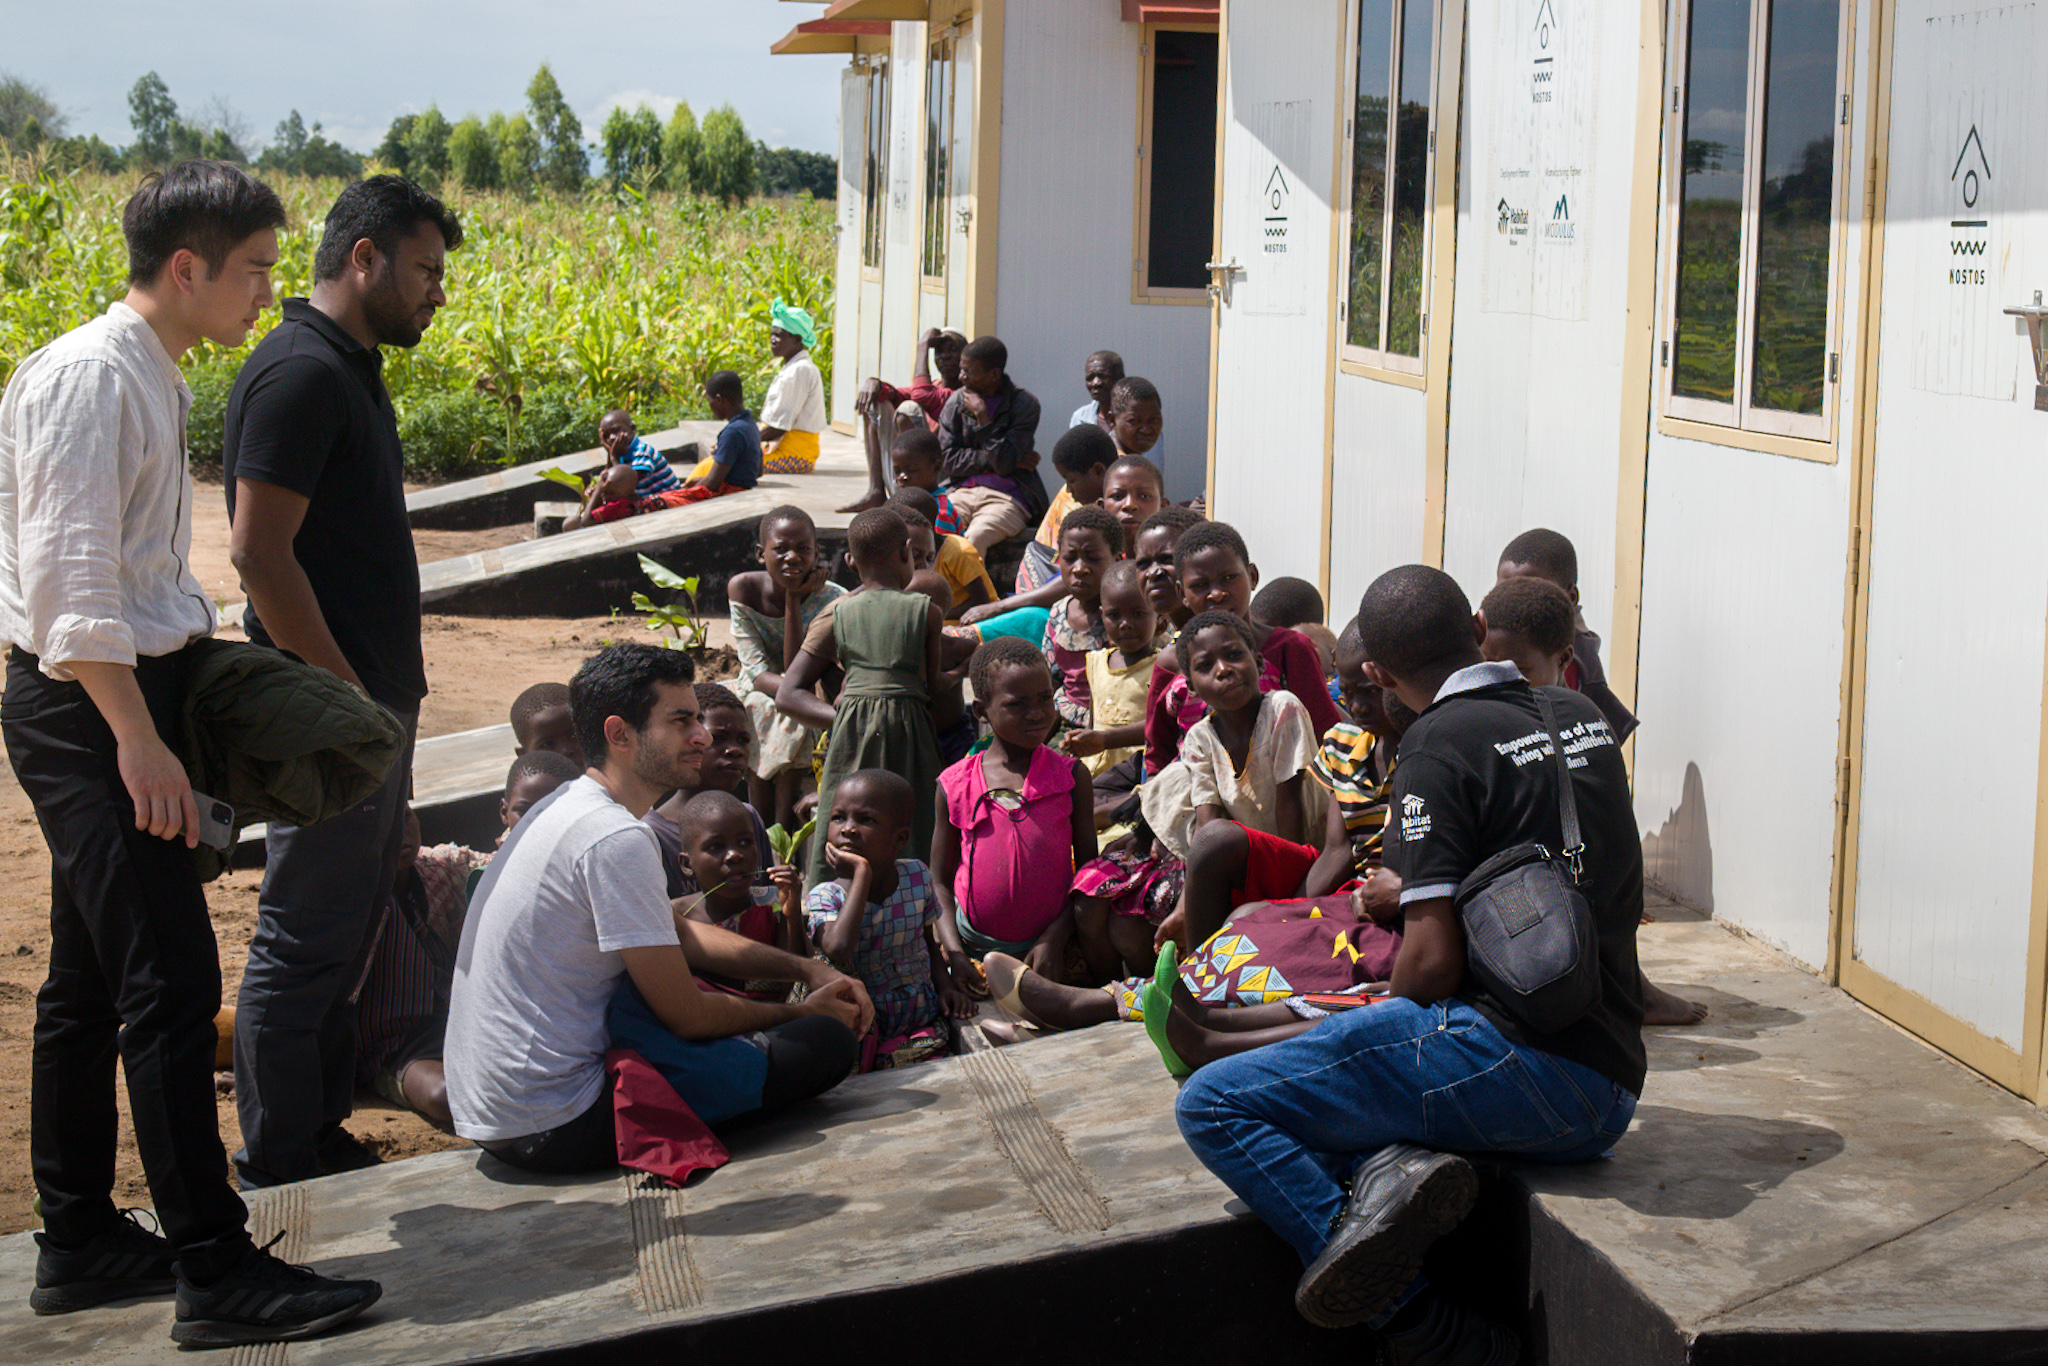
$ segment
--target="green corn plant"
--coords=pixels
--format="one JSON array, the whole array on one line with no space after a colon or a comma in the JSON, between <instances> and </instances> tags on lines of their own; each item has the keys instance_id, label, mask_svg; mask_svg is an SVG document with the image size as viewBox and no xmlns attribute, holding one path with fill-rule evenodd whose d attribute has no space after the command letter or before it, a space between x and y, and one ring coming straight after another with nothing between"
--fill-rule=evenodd
<instances>
[{"instance_id":1,"label":"green corn plant","mask_svg":"<svg viewBox=\"0 0 2048 1366\"><path fill-rule=\"evenodd\" d=\"M632 610L643 613L648 630L668 632L663 643L669 648L689 649L701 647L708 637L708 624L697 614L696 597L700 584L699 576L684 577L677 575L646 555L640 555L639 562L644 573L658 587L679 591L682 597L671 604L658 604L641 591L632 595Z\"/></svg>"}]
</instances>

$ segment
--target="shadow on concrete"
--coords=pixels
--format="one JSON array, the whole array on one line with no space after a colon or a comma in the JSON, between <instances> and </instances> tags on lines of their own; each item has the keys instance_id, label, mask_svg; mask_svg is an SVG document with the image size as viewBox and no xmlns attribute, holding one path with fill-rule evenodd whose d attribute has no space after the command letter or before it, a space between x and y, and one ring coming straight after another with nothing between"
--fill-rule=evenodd
<instances>
[{"instance_id":1,"label":"shadow on concrete","mask_svg":"<svg viewBox=\"0 0 2048 1366\"><path fill-rule=\"evenodd\" d=\"M1571 1181L1574 1195L1611 1198L1642 1215L1667 1218L1722 1219L1733 1217L1789 1177L1815 1167L1843 1152L1846 1143L1839 1132L1825 1126L1787 1119L1690 1111L1646 1104L1638 1107L1630 1132L1618 1146L1629 1160L1626 1166L1600 1163L1573 1170L1587 1179Z\"/></svg>"},{"instance_id":2,"label":"shadow on concrete","mask_svg":"<svg viewBox=\"0 0 2048 1366\"><path fill-rule=\"evenodd\" d=\"M1731 1067L1758 1060L1762 1054L1752 1049L1722 1044L1697 1036L1684 1028L1646 1034L1648 1070L1654 1073L1714 1067Z\"/></svg>"},{"instance_id":3,"label":"shadow on concrete","mask_svg":"<svg viewBox=\"0 0 2048 1366\"><path fill-rule=\"evenodd\" d=\"M1645 880L1682 903L1710 916L1714 910L1712 845L1709 835L1703 779L1697 764L1688 762L1683 779L1679 804L1668 815L1660 828L1643 839Z\"/></svg>"},{"instance_id":4,"label":"shadow on concrete","mask_svg":"<svg viewBox=\"0 0 2048 1366\"><path fill-rule=\"evenodd\" d=\"M1710 1010L1708 1018L1699 1025L1660 1033L1716 1039L1754 1040L1765 1034L1806 1021L1804 1013L1782 1006L1768 1005L1709 986L1690 984L1675 988L1690 999L1707 1004Z\"/></svg>"},{"instance_id":5,"label":"shadow on concrete","mask_svg":"<svg viewBox=\"0 0 2048 1366\"><path fill-rule=\"evenodd\" d=\"M488 1209L438 1203L394 1212L389 1233L398 1250L353 1257L321 1258L319 1269L325 1276L377 1278L390 1290L404 1288L371 1311L375 1320L447 1325L478 1321L520 1309L539 1299L572 1295L616 1282L634 1271L634 1253L624 1211L613 1201L537 1199ZM451 1265L521 1267L521 1273L492 1277L434 1275L433 1268Z\"/></svg>"},{"instance_id":6,"label":"shadow on concrete","mask_svg":"<svg viewBox=\"0 0 2048 1366\"><path fill-rule=\"evenodd\" d=\"M825 1219L849 1204L846 1196L809 1193L793 1194L737 1200L720 1205L700 1206L693 1201L687 1215L688 1230L693 1237L731 1237L792 1230Z\"/></svg>"},{"instance_id":7,"label":"shadow on concrete","mask_svg":"<svg viewBox=\"0 0 2048 1366\"><path fill-rule=\"evenodd\" d=\"M779 1115L744 1117L721 1126L719 1135L736 1160L801 1151L824 1141L836 1129L855 1122L865 1126L886 1126L890 1119L919 1111L938 1101L938 1093L901 1084L883 1089L865 1086L856 1091L836 1091L820 1102L805 1103Z\"/></svg>"}]
</instances>

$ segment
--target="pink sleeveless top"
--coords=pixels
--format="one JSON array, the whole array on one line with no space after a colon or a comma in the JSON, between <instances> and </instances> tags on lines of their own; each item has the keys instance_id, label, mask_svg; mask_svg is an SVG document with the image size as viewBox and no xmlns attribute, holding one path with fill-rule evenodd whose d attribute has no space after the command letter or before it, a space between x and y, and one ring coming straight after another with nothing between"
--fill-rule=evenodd
<instances>
[{"instance_id":1,"label":"pink sleeveless top","mask_svg":"<svg viewBox=\"0 0 2048 1366\"><path fill-rule=\"evenodd\" d=\"M1026 944L1035 940L1062 910L1074 876L1072 814L1073 760L1043 745L1034 753L1022 794L993 795L987 787L982 753L971 754L944 770L938 779L951 821L961 834L961 862L954 881L955 901L970 927L989 939Z\"/></svg>"}]
</instances>

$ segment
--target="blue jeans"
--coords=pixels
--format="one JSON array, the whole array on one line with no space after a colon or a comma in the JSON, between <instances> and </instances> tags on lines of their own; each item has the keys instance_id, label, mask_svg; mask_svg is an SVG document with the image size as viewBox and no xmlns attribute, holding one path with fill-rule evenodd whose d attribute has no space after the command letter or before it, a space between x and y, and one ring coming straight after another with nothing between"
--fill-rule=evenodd
<instances>
[{"instance_id":1,"label":"blue jeans","mask_svg":"<svg viewBox=\"0 0 2048 1366\"><path fill-rule=\"evenodd\" d=\"M1455 1000L1424 1006L1400 999L1338 1014L1291 1040L1218 1061L1197 1071L1180 1092L1176 1112L1183 1135L1200 1160L1294 1248L1306 1265L1319 1254L1346 1202L1341 1181L1364 1156L1394 1142L1409 1142L1441 1151L1497 1153L1550 1162L1579 1162L1602 1156L1628 1128L1638 1098L1593 1070L1508 1040L1473 1007Z\"/></svg>"}]
</instances>

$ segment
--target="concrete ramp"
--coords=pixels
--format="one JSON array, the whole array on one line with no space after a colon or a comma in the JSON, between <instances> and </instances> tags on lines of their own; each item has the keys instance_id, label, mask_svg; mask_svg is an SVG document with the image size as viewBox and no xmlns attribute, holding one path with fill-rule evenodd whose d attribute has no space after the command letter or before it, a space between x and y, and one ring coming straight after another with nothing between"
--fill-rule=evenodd
<instances>
[{"instance_id":1,"label":"concrete ramp","mask_svg":"<svg viewBox=\"0 0 2048 1366\"><path fill-rule=\"evenodd\" d=\"M857 439L827 431L818 468L808 475L766 475L756 488L691 505L421 565L422 602L443 614L596 616L616 607L628 611L632 592L650 588L638 565L639 554L653 555L679 574L701 576L700 606L717 610L725 605L724 584L731 575L757 566L753 551L759 517L772 508L790 502L810 512L825 539L841 539L851 518L835 510L858 499L867 487L865 456Z\"/></svg>"},{"instance_id":2,"label":"concrete ramp","mask_svg":"<svg viewBox=\"0 0 2048 1366\"><path fill-rule=\"evenodd\" d=\"M570 496L568 491L539 474L550 467L586 477L603 466L607 457L600 446L551 459L514 466L476 477L422 489L406 497L409 522L415 528L463 530L507 525L531 520L534 504ZM697 459L694 448L700 441L707 450L722 424L712 421L699 421L641 435L672 462Z\"/></svg>"}]
</instances>

